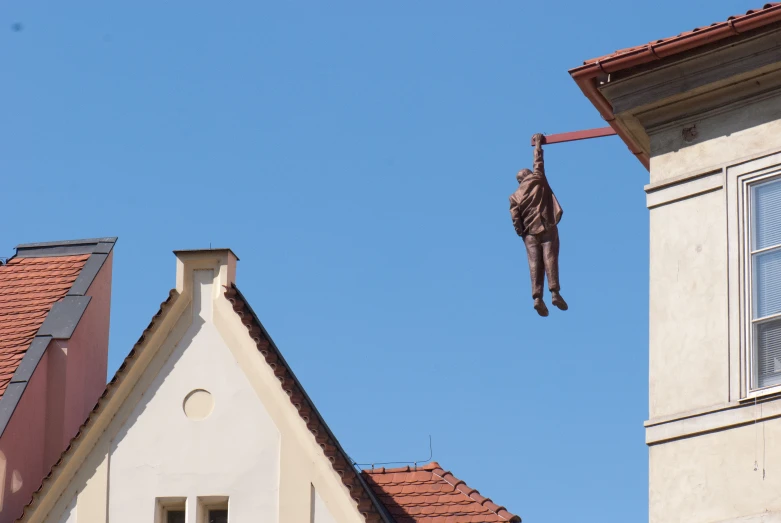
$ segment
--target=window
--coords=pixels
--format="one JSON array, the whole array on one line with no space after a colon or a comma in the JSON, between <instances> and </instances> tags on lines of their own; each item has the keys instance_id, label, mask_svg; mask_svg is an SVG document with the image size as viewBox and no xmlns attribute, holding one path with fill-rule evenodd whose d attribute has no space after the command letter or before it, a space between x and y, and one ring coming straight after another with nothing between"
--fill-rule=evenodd
<instances>
[{"instance_id":1,"label":"window","mask_svg":"<svg viewBox=\"0 0 781 523\"><path fill-rule=\"evenodd\" d=\"M228 519L228 513L227 509L217 509L215 510L209 510L208 523L227 523Z\"/></svg>"},{"instance_id":2,"label":"window","mask_svg":"<svg viewBox=\"0 0 781 523\"><path fill-rule=\"evenodd\" d=\"M228 506L229 498L226 496L206 496L198 498L198 514L197 521L200 523L228 523Z\"/></svg>"},{"instance_id":3,"label":"window","mask_svg":"<svg viewBox=\"0 0 781 523\"><path fill-rule=\"evenodd\" d=\"M196 521L199 523L228 523L228 496L205 496L197 498L196 513ZM172 497L170 498L157 498L156 502L157 512L155 523L186 523L186 514L187 498L183 497Z\"/></svg>"},{"instance_id":4,"label":"window","mask_svg":"<svg viewBox=\"0 0 781 523\"><path fill-rule=\"evenodd\" d=\"M750 319L749 332L750 342L751 389L760 389L781 384L781 179L775 178L768 181L762 181L750 186L749 236L749 251L750 259L748 264L750 297Z\"/></svg>"},{"instance_id":5,"label":"window","mask_svg":"<svg viewBox=\"0 0 781 523\"><path fill-rule=\"evenodd\" d=\"M157 509L157 514L155 521L159 523L185 523L186 519L186 498L182 497L173 497L171 498L157 498L156 503Z\"/></svg>"}]
</instances>

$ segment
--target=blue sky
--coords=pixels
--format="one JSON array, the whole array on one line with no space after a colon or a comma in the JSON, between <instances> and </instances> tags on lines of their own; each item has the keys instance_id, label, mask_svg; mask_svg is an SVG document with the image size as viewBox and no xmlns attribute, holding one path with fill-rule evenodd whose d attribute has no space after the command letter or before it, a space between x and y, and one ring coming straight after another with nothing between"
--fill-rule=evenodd
<instances>
[{"instance_id":1,"label":"blue sky","mask_svg":"<svg viewBox=\"0 0 781 523\"><path fill-rule=\"evenodd\" d=\"M240 256L238 283L348 452L359 463L425 459L431 434L435 461L530 523L647 521L647 454L642 423L647 417L648 220L643 189L649 175L616 137L547 148L548 176L565 213L560 227L562 291L571 308L542 320L533 312L524 250L510 223L507 196L515 189L514 172L531 163L530 135L598 127L604 124L566 72L582 60L717 21L759 5L741 1L664 1L619 10L608 0L540 2L429 0L422 2L185 2L5 2L0 10L2 181L0 255L9 256L17 243L116 235L109 367L112 375L174 283L174 248L230 247Z\"/></svg>"}]
</instances>

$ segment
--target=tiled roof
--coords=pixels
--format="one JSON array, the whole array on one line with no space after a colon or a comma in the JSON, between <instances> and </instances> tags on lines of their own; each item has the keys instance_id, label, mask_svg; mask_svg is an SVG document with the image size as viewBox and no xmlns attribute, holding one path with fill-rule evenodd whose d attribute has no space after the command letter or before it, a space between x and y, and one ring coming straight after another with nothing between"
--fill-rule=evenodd
<instances>
[{"instance_id":1,"label":"tiled roof","mask_svg":"<svg viewBox=\"0 0 781 523\"><path fill-rule=\"evenodd\" d=\"M600 57L584 61L584 66L597 65L605 72L613 72L651 61L687 51L699 47L706 45L781 21L781 2L765 3L761 8L749 10L744 14L734 15L723 21L713 23L707 26L698 27L671 37L659 39L642 45L625 48ZM578 72L582 67L572 70Z\"/></svg>"},{"instance_id":2,"label":"tiled roof","mask_svg":"<svg viewBox=\"0 0 781 523\"><path fill-rule=\"evenodd\" d=\"M68 292L90 255L83 255L45 257L39 258L12 258L4 265L0 266L0 398L1 398L32 341L54 303L63 298Z\"/></svg>"},{"instance_id":3,"label":"tiled roof","mask_svg":"<svg viewBox=\"0 0 781 523\"><path fill-rule=\"evenodd\" d=\"M388 510L397 523L482 523L505 522L519 523L521 519L482 495L435 462L420 467L384 468L365 470L362 474Z\"/></svg>"}]
</instances>

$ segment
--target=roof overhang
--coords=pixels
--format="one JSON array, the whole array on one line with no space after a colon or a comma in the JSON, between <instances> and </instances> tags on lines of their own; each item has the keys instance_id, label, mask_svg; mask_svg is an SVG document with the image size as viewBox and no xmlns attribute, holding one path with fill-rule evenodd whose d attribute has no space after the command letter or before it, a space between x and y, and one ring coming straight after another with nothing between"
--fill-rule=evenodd
<instances>
[{"instance_id":1,"label":"roof overhang","mask_svg":"<svg viewBox=\"0 0 781 523\"><path fill-rule=\"evenodd\" d=\"M655 127L708 111L742 97L768 91L781 85L774 76L781 63L781 47L778 43L781 29L781 4L768 4L762 9L671 38L624 50L587 62L569 72L585 95L646 168L650 170L651 146L649 136Z\"/></svg>"}]
</instances>

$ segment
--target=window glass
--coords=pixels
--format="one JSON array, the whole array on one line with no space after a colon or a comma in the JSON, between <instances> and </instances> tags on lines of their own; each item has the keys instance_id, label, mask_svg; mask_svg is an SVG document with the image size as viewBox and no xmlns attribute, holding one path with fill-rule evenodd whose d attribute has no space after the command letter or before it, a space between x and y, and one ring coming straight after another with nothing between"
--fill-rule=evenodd
<instances>
[{"instance_id":1,"label":"window glass","mask_svg":"<svg viewBox=\"0 0 781 523\"><path fill-rule=\"evenodd\" d=\"M751 187L751 258L752 326L753 387L760 388L781 384L781 319L772 316L781 314L781 179L776 179L769 182L763 182Z\"/></svg>"},{"instance_id":2,"label":"window glass","mask_svg":"<svg viewBox=\"0 0 781 523\"><path fill-rule=\"evenodd\" d=\"M753 273L754 285L754 319L766 317L781 312L781 249L764 252L754 255Z\"/></svg>"},{"instance_id":3,"label":"window glass","mask_svg":"<svg viewBox=\"0 0 781 523\"><path fill-rule=\"evenodd\" d=\"M757 372L757 381L759 387L767 387L781 383L781 320L758 323L755 327L755 338L758 348L756 360Z\"/></svg>"},{"instance_id":4,"label":"window glass","mask_svg":"<svg viewBox=\"0 0 781 523\"><path fill-rule=\"evenodd\" d=\"M775 180L770 182L758 184L752 188L753 198L752 204L753 210L752 216L753 228L753 235L752 250L754 251L781 244L781 180Z\"/></svg>"}]
</instances>

